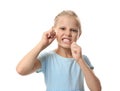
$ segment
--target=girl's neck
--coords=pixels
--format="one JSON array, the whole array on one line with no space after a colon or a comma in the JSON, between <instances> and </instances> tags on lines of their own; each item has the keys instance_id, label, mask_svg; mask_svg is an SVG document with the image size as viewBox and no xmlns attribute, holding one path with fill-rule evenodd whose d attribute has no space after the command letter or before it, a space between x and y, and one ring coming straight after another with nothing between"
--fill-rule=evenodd
<instances>
[{"instance_id":1,"label":"girl's neck","mask_svg":"<svg viewBox=\"0 0 120 91\"><path fill-rule=\"evenodd\" d=\"M71 48L70 50L70 48L66 48L58 47L59 48L55 49L55 52L61 56L68 58L72 58Z\"/></svg>"}]
</instances>

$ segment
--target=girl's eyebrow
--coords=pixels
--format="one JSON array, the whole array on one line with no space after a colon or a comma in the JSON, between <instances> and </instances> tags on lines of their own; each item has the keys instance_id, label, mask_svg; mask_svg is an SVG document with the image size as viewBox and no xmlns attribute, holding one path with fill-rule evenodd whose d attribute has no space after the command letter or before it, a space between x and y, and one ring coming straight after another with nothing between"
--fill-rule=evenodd
<instances>
[{"instance_id":1,"label":"girl's eyebrow","mask_svg":"<svg viewBox=\"0 0 120 91\"><path fill-rule=\"evenodd\" d=\"M78 28L72 28L70 29L77 30L78 30Z\"/></svg>"}]
</instances>

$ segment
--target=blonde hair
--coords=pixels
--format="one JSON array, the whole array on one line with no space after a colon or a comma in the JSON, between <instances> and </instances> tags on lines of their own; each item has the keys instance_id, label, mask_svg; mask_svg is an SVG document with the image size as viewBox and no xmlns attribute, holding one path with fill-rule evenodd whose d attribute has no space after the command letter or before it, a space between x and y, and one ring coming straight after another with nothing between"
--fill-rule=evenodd
<instances>
[{"instance_id":1,"label":"blonde hair","mask_svg":"<svg viewBox=\"0 0 120 91\"><path fill-rule=\"evenodd\" d=\"M79 18L75 12L71 10L64 10L58 14L55 18L54 20L54 24L55 26L60 16L62 16L66 15L71 16L75 18L78 24L79 29L80 33L79 35L81 35L82 30L81 32L81 26Z\"/></svg>"}]
</instances>

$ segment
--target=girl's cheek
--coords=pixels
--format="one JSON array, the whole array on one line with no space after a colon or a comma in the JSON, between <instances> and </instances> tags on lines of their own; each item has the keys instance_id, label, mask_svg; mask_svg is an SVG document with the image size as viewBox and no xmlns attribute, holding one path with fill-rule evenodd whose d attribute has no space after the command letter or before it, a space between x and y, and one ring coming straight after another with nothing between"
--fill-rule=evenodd
<instances>
[{"instance_id":1,"label":"girl's cheek","mask_svg":"<svg viewBox=\"0 0 120 91\"><path fill-rule=\"evenodd\" d=\"M56 33L56 36L60 35L59 34L58 30Z\"/></svg>"},{"instance_id":2,"label":"girl's cheek","mask_svg":"<svg viewBox=\"0 0 120 91\"><path fill-rule=\"evenodd\" d=\"M74 36L73 38L75 42L76 41L78 40L78 36Z\"/></svg>"},{"instance_id":3,"label":"girl's cheek","mask_svg":"<svg viewBox=\"0 0 120 91\"><path fill-rule=\"evenodd\" d=\"M56 36L57 38L61 36L61 33L57 31L56 34Z\"/></svg>"},{"instance_id":4,"label":"girl's cheek","mask_svg":"<svg viewBox=\"0 0 120 91\"><path fill-rule=\"evenodd\" d=\"M62 35L62 32L58 31L56 32L58 36Z\"/></svg>"}]
</instances>

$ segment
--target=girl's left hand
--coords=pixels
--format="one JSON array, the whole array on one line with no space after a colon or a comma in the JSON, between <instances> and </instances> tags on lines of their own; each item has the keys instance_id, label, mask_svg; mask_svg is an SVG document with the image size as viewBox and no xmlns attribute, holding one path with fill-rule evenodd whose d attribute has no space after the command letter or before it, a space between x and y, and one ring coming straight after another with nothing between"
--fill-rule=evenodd
<instances>
[{"instance_id":1,"label":"girl's left hand","mask_svg":"<svg viewBox=\"0 0 120 91\"><path fill-rule=\"evenodd\" d=\"M74 42L71 44L71 50L73 58L77 59L75 60L77 61L81 58L82 60L82 51L81 47Z\"/></svg>"}]
</instances>

